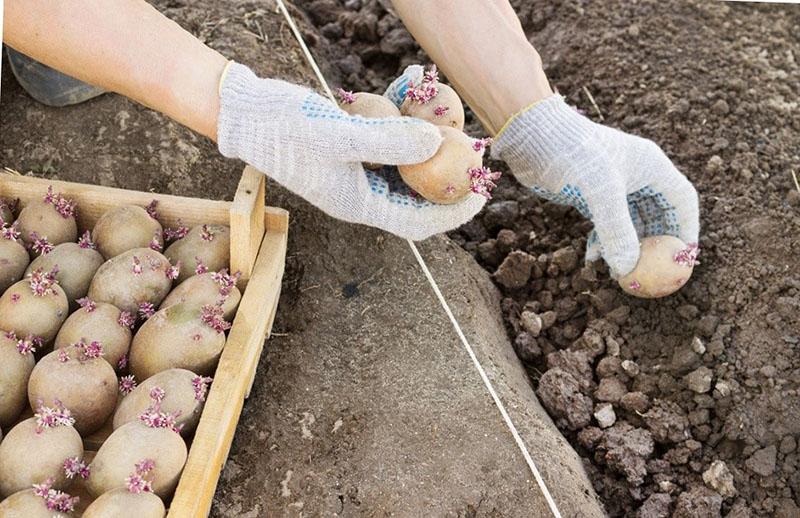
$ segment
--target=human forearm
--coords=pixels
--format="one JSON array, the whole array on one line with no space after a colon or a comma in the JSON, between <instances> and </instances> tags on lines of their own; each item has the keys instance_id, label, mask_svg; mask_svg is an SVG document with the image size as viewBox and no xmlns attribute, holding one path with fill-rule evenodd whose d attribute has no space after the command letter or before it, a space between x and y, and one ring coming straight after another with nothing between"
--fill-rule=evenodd
<instances>
[{"instance_id":1,"label":"human forearm","mask_svg":"<svg viewBox=\"0 0 800 518\"><path fill-rule=\"evenodd\" d=\"M432 2L421 2L417 0L393 0L394 7L408 29L449 80L491 133L495 134L511 116L528 105L553 93L544 73L539 55L528 41L514 12L507 0L439 0Z\"/></svg>"},{"instance_id":2,"label":"human forearm","mask_svg":"<svg viewBox=\"0 0 800 518\"><path fill-rule=\"evenodd\" d=\"M6 0L3 39L8 45L53 68L84 81L124 95L169 116L182 124L215 140L219 105L217 86L227 60L142 0Z\"/></svg>"}]
</instances>

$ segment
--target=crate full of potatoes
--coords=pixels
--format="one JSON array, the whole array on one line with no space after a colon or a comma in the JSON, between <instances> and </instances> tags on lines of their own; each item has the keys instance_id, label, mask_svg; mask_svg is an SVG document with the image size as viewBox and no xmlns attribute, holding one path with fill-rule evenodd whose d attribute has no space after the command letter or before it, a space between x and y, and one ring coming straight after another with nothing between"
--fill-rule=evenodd
<instances>
[{"instance_id":1,"label":"crate full of potatoes","mask_svg":"<svg viewBox=\"0 0 800 518\"><path fill-rule=\"evenodd\" d=\"M104 516L173 517L206 516L263 348L277 308L286 251L288 216L285 210L264 206L264 175L246 167L233 202L188 198L38 179L5 172L0 177L0 517Z\"/></svg>"}]
</instances>

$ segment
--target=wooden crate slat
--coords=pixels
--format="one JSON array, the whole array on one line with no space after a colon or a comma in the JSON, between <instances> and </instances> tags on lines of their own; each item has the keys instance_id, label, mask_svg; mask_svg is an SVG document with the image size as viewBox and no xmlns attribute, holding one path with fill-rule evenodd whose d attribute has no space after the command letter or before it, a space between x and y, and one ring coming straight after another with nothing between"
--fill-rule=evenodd
<instances>
[{"instance_id":1,"label":"wooden crate slat","mask_svg":"<svg viewBox=\"0 0 800 518\"><path fill-rule=\"evenodd\" d=\"M131 204L145 207L154 199L159 201L158 209L159 219L165 226L175 226L180 219L183 224L190 226L205 223L221 224L228 225L230 220L229 215L230 202L200 199L98 186L57 181L9 174L0 174L0 196L11 198L19 198L23 204L42 197L46 191L48 186L52 185L54 190L78 202L78 224L83 229L90 229L106 210L120 205Z\"/></svg>"},{"instance_id":2,"label":"wooden crate slat","mask_svg":"<svg viewBox=\"0 0 800 518\"><path fill-rule=\"evenodd\" d=\"M217 369L200 422L197 429L190 453L169 512L169 518L206 517L210 509L220 472L228 455L246 394L250 386L250 373L256 369L264 340L271 324L270 319L275 296L280 290L287 239L286 233L268 232L264 238L254 271L242 300Z\"/></svg>"},{"instance_id":3,"label":"wooden crate slat","mask_svg":"<svg viewBox=\"0 0 800 518\"><path fill-rule=\"evenodd\" d=\"M265 192L265 176L254 168L247 166L244 170L233 201L230 208L231 247L230 258L230 268L232 272L242 272L239 281L239 289L244 288L252 274L253 267L265 232L264 204Z\"/></svg>"}]
</instances>

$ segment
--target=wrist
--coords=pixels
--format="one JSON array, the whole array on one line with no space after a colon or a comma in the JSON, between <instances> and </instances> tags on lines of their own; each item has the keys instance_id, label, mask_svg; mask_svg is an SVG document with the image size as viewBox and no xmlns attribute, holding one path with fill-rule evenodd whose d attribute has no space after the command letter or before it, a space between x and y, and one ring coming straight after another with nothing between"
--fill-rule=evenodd
<instances>
[{"instance_id":1,"label":"wrist","mask_svg":"<svg viewBox=\"0 0 800 518\"><path fill-rule=\"evenodd\" d=\"M493 134L499 137L500 130L516 115L539 102L552 96L554 93L544 72L540 56L533 47L527 43L514 59L514 62L503 68L506 72L500 77L493 77L490 84L492 100L484 105L488 107L486 114Z\"/></svg>"}]
</instances>

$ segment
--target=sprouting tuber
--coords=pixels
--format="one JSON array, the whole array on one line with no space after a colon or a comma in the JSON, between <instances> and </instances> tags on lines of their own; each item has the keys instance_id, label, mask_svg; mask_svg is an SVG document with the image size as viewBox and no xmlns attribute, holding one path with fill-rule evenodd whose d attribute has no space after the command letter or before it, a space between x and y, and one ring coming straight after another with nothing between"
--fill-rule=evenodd
<instances>
[{"instance_id":1,"label":"sprouting tuber","mask_svg":"<svg viewBox=\"0 0 800 518\"><path fill-rule=\"evenodd\" d=\"M29 246L32 252L36 255L49 251L51 247L66 242L73 242L77 240L77 223L75 218L76 206L74 202L53 191L52 185L41 200L34 200L26 204L20 212L17 221L22 240Z\"/></svg>"},{"instance_id":2,"label":"sprouting tuber","mask_svg":"<svg viewBox=\"0 0 800 518\"><path fill-rule=\"evenodd\" d=\"M160 403L164 396L163 392L153 391L151 395L152 405L140 416L138 421L128 423L115 430L100 447L90 466L91 475L86 484L88 492L96 497L115 488L124 487L129 476L138 472L146 472L153 493L163 498L170 496L176 487L187 457L187 447L179 432L174 414L161 411Z\"/></svg>"},{"instance_id":3,"label":"sprouting tuber","mask_svg":"<svg viewBox=\"0 0 800 518\"><path fill-rule=\"evenodd\" d=\"M59 401L69 408L73 416L75 429L83 435L90 434L100 428L113 413L117 399L117 379L113 368L102 358L103 348L99 342L87 342L82 340L70 346L56 350L44 356L36 365L31 374L28 386L28 399L32 406L42 401L45 405L52 405Z\"/></svg>"},{"instance_id":4,"label":"sprouting tuber","mask_svg":"<svg viewBox=\"0 0 800 518\"><path fill-rule=\"evenodd\" d=\"M0 329L14 333L20 337L32 336L40 338L44 344L52 341L68 314L68 303L66 295L55 279L57 271L53 270L46 272L39 270L32 271L29 277L16 283L6 290L0 298Z\"/></svg>"},{"instance_id":5,"label":"sprouting tuber","mask_svg":"<svg viewBox=\"0 0 800 518\"><path fill-rule=\"evenodd\" d=\"M241 293L235 284L240 276L240 271L233 275L229 275L226 268L218 272L205 272L190 277L171 291L161 304L160 309L164 309L180 303L199 309L206 305L215 305L220 303L223 310L223 318L231 321L241 299Z\"/></svg>"},{"instance_id":6,"label":"sprouting tuber","mask_svg":"<svg viewBox=\"0 0 800 518\"><path fill-rule=\"evenodd\" d=\"M138 380L144 380L157 373L170 368L183 368L204 376L212 374L225 344L225 332L231 325L224 320L222 306L208 305L198 308L184 304L177 304L161 310L146 320L134 337L130 349L129 362L130 370Z\"/></svg>"},{"instance_id":7,"label":"sprouting tuber","mask_svg":"<svg viewBox=\"0 0 800 518\"><path fill-rule=\"evenodd\" d=\"M173 267L165 256L158 252L149 248L136 248L127 251L106 261L98 270L91 282L87 296L92 300L98 302L106 302L114 305L121 310L134 314L138 314L142 304L150 305L157 307L166 296L178 274L179 265Z\"/></svg>"},{"instance_id":8,"label":"sprouting tuber","mask_svg":"<svg viewBox=\"0 0 800 518\"><path fill-rule=\"evenodd\" d=\"M211 378L198 375L186 369L173 368L158 373L145 380L122 398L114 414L112 427L116 429L128 423L137 421L152 403L151 393L155 389L162 391L164 396L161 402L161 411L177 415L176 423L181 429L181 433L185 435L191 433L197 426L204 403Z\"/></svg>"},{"instance_id":9,"label":"sprouting tuber","mask_svg":"<svg viewBox=\"0 0 800 518\"><path fill-rule=\"evenodd\" d=\"M5 225L0 222L0 295L10 286L21 279L30 261L29 255L23 243L19 238L19 233L15 224Z\"/></svg>"},{"instance_id":10,"label":"sprouting tuber","mask_svg":"<svg viewBox=\"0 0 800 518\"><path fill-rule=\"evenodd\" d=\"M686 244L677 237L665 235L645 237L640 242L640 256L636 266L633 271L618 280L620 286L626 293L643 298L656 298L670 295L682 287L688 280L692 274L694 265L698 264L697 258L699 251L697 244Z\"/></svg>"},{"instance_id":11,"label":"sprouting tuber","mask_svg":"<svg viewBox=\"0 0 800 518\"><path fill-rule=\"evenodd\" d=\"M35 416L21 422L12 428L0 444L0 495L5 496L30 488L34 484L52 479L52 486L57 489L65 489L75 476L81 476L89 473L82 470L83 444L81 437L73 427L74 420L69 411L61 403L51 407L37 405Z\"/></svg>"},{"instance_id":12,"label":"sprouting tuber","mask_svg":"<svg viewBox=\"0 0 800 518\"><path fill-rule=\"evenodd\" d=\"M54 489L50 480L46 480L41 483L35 484L30 488L14 493L0 503L0 517L7 518L68 518L75 508L79 497L74 497L65 492Z\"/></svg>"},{"instance_id":13,"label":"sprouting tuber","mask_svg":"<svg viewBox=\"0 0 800 518\"><path fill-rule=\"evenodd\" d=\"M98 250L106 260L132 249L151 247L159 252L163 247L163 230L161 224L155 219L153 211L134 205L124 205L107 210L99 219L92 232L92 239L96 244Z\"/></svg>"},{"instance_id":14,"label":"sprouting tuber","mask_svg":"<svg viewBox=\"0 0 800 518\"><path fill-rule=\"evenodd\" d=\"M59 286L63 289L72 308L76 307L78 299L85 296L89 288L91 281L97 270L103 264L104 259L93 247L92 243L85 234L79 243L63 243L56 246L49 252L36 258L27 268L26 275L30 275L34 270L50 271L55 269L57 272L56 276Z\"/></svg>"},{"instance_id":15,"label":"sprouting tuber","mask_svg":"<svg viewBox=\"0 0 800 518\"><path fill-rule=\"evenodd\" d=\"M230 228L223 225L203 224L195 227L188 231L185 236L175 241L165 250L164 255L175 265L181 264L180 272L176 281L178 283L182 282L193 274L199 265L204 266L209 271L216 271L229 267L230 257Z\"/></svg>"},{"instance_id":16,"label":"sprouting tuber","mask_svg":"<svg viewBox=\"0 0 800 518\"><path fill-rule=\"evenodd\" d=\"M146 475L138 475L139 471L129 476L128 487L113 489L101 495L88 506L82 515L83 518L118 518L128 516L139 518L163 518L165 514L165 507L160 497L145 489L140 489L141 485L147 484ZM138 485L133 485L138 482L137 476L145 481Z\"/></svg>"},{"instance_id":17,"label":"sprouting tuber","mask_svg":"<svg viewBox=\"0 0 800 518\"><path fill-rule=\"evenodd\" d=\"M425 72L419 84L409 84L404 101L400 107L400 114L425 120L435 125L451 127L461 131L464 126L464 112L461 100L455 91L449 86L439 82L438 73L434 65L429 70Z\"/></svg>"},{"instance_id":18,"label":"sprouting tuber","mask_svg":"<svg viewBox=\"0 0 800 518\"><path fill-rule=\"evenodd\" d=\"M35 364L34 353L37 345L32 338L19 338L13 333L0 330L0 427L5 428L14 423L24 409L27 403L27 387L29 378Z\"/></svg>"},{"instance_id":19,"label":"sprouting tuber","mask_svg":"<svg viewBox=\"0 0 800 518\"><path fill-rule=\"evenodd\" d=\"M494 181L499 178L500 173L492 172L482 166L483 145L480 141L470 138L461 131L445 126L439 127L443 140L439 149L433 157L419 164L398 166L401 177L412 189L430 201L442 204L450 204L463 201L471 192L487 196L494 187Z\"/></svg>"},{"instance_id":20,"label":"sprouting tuber","mask_svg":"<svg viewBox=\"0 0 800 518\"><path fill-rule=\"evenodd\" d=\"M121 371L127 364L127 355L132 338L131 328L135 319L134 315L120 310L111 304L100 302L95 302L87 298L79 299L80 308L69 316L61 327L55 339L54 345L56 349L66 348L82 340L86 342L97 342L103 345L103 359L116 369Z\"/></svg>"},{"instance_id":21,"label":"sprouting tuber","mask_svg":"<svg viewBox=\"0 0 800 518\"><path fill-rule=\"evenodd\" d=\"M500 176L500 172L493 172L483 166L483 152L492 139L473 139L463 133L464 113L460 98L452 88L439 82L437 70L435 65L425 72L418 84L409 83L400 111L400 115L415 117L437 125L442 135L442 143L435 155L422 163L397 165L400 175L405 183L417 194L432 202L442 204L452 204L464 201L472 192L488 198ZM381 96L360 92L355 94L339 88L340 106L348 112L369 117L397 116L393 104ZM364 164L369 168L378 168L379 164Z\"/></svg>"}]
</instances>

